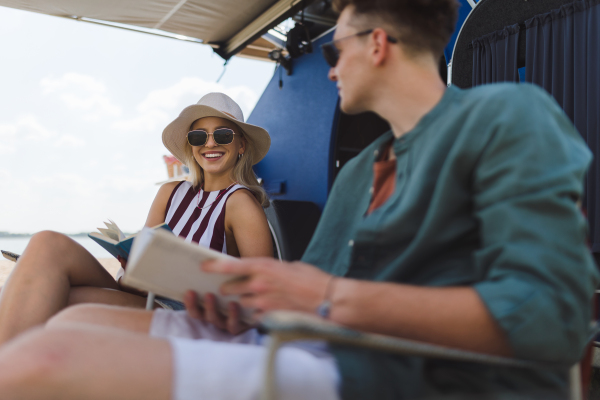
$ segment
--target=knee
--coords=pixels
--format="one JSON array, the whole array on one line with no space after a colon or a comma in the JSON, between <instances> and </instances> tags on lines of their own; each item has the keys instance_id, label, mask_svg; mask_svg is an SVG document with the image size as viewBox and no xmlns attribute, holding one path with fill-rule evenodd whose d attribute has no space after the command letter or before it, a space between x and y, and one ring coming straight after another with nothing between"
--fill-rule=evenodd
<instances>
[{"instance_id":1,"label":"knee","mask_svg":"<svg viewBox=\"0 0 600 400\"><path fill-rule=\"evenodd\" d=\"M38 251L43 250L49 250L55 252L63 252L75 243L68 237L65 235L57 232L51 231L42 231L33 235L30 240L27 247L26 251L30 249L34 249Z\"/></svg>"},{"instance_id":2,"label":"knee","mask_svg":"<svg viewBox=\"0 0 600 400\"><path fill-rule=\"evenodd\" d=\"M0 393L6 394L12 399L11 392L16 399L25 390L36 388L40 389L59 383L69 375L70 360L74 358L69 345L76 338L54 332L48 332L41 329L35 329L6 344L0 351Z\"/></svg>"},{"instance_id":3,"label":"knee","mask_svg":"<svg viewBox=\"0 0 600 400\"><path fill-rule=\"evenodd\" d=\"M49 231L43 231L37 233L32 236L23 254L16 266L20 271L27 270L32 270L35 274L40 268L45 269L55 267L63 268L70 256L79 245L67 236L57 232Z\"/></svg>"}]
</instances>

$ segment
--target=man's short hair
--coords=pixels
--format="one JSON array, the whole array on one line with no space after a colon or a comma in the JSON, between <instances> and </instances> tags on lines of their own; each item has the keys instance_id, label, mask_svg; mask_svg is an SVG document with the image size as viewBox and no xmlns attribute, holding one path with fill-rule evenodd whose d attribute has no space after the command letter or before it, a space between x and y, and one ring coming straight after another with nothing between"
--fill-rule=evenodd
<instances>
[{"instance_id":1,"label":"man's short hair","mask_svg":"<svg viewBox=\"0 0 600 400\"><path fill-rule=\"evenodd\" d=\"M340 12L348 6L354 6L354 15L352 24L360 25L360 29L368 29L378 27L384 28L389 27L394 32L386 32L392 36L396 36L407 49L414 53L432 52L437 58L441 56L454 30L457 18L459 3L455 0L333 0L333 6L336 11ZM384 26L370 26L373 24L384 24Z\"/></svg>"}]
</instances>

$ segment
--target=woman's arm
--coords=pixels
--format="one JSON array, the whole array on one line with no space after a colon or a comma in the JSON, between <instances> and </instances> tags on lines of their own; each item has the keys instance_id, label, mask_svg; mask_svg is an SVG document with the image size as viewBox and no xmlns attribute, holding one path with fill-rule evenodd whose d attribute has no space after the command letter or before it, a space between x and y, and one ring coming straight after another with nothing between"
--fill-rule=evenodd
<instances>
[{"instance_id":1,"label":"woman's arm","mask_svg":"<svg viewBox=\"0 0 600 400\"><path fill-rule=\"evenodd\" d=\"M151 206L145 225L147 227L152 227L161 224L165 222L167 204L172 192L179 183L180 182L170 182L162 185L159 190ZM127 286L121 285L120 280L124 273L127 261L120 259L119 260L122 266L118 273L116 278L121 290L140 295L145 295L145 293L136 290Z\"/></svg>"},{"instance_id":2,"label":"woman's arm","mask_svg":"<svg viewBox=\"0 0 600 400\"><path fill-rule=\"evenodd\" d=\"M264 210L253 195L247 190L237 190L228 199L226 204L225 223L226 235L228 254L241 257L273 257L273 244L269 228Z\"/></svg>"},{"instance_id":3,"label":"woman's arm","mask_svg":"<svg viewBox=\"0 0 600 400\"><path fill-rule=\"evenodd\" d=\"M166 207L169 199L175 187L180 183L176 181L163 184L160 188L151 206L145 225L147 227L153 227L157 225L161 224L165 222L166 212Z\"/></svg>"}]
</instances>

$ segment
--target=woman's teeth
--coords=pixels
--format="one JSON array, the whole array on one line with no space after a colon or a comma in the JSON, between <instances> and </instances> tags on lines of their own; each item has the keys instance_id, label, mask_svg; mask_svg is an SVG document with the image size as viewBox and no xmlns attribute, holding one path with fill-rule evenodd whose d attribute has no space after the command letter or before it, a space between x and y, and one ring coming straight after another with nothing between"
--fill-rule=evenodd
<instances>
[{"instance_id":1,"label":"woman's teeth","mask_svg":"<svg viewBox=\"0 0 600 400\"><path fill-rule=\"evenodd\" d=\"M222 153L212 153L210 154L204 154L204 157L209 158L218 158L222 156Z\"/></svg>"}]
</instances>

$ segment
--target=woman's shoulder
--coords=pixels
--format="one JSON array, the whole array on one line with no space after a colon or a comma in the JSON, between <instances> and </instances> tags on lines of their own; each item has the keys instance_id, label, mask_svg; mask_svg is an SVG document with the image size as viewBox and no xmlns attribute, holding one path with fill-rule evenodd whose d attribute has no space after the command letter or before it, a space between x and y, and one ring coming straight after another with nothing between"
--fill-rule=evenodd
<instances>
[{"instance_id":1,"label":"woman's shoulder","mask_svg":"<svg viewBox=\"0 0 600 400\"><path fill-rule=\"evenodd\" d=\"M231 206L236 207L255 206L260 208L260 205L255 197L249 189L244 186L240 185L236 185L233 192L229 195L227 203L227 207Z\"/></svg>"},{"instance_id":2,"label":"woman's shoulder","mask_svg":"<svg viewBox=\"0 0 600 400\"><path fill-rule=\"evenodd\" d=\"M266 215L262 207L250 190L242 186L232 193L227 200L225 207L225 224L228 229L234 229L234 227L247 227L266 226Z\"/></svg>"},{"instance_id":3,"label":"woman's shoulder","mask_svg":"<svg viewBox=\"0 0 600 400\"><path fill-rule=\"evenodd\" d=\"M165 203L174 195L175 191L183 187L187 190L191 185L191 183L187 181L175 181L173 182L169 182L165 183L160 187L156 196L157 199L161 199Z\"/></svg>"},{"instance_id":4,"label":"woman's shoulder","mask_svg":"<svg viewBox=\"0 0 600 400\"><path fill-rule=\"evenodd\" d=\"M245 187L240 185L227 199L226 208L226 215L232 215L247 216L252 215L258 212L265 214L260 204L250 190Z\"/></svg>"},{"instance_id":5,"label":"woman's shoulder","mask_svg":"<svg viewBox=\"0 0 600 400\"><path fill-rule=\"evenodd\" d=\"M187 181L175 181L171 182L163 183L159 189L159 194L165 194L170 195L177 188L181 187L185 187L187 188L191 186L191 183Z\"/></svg>"}]
</instances>

